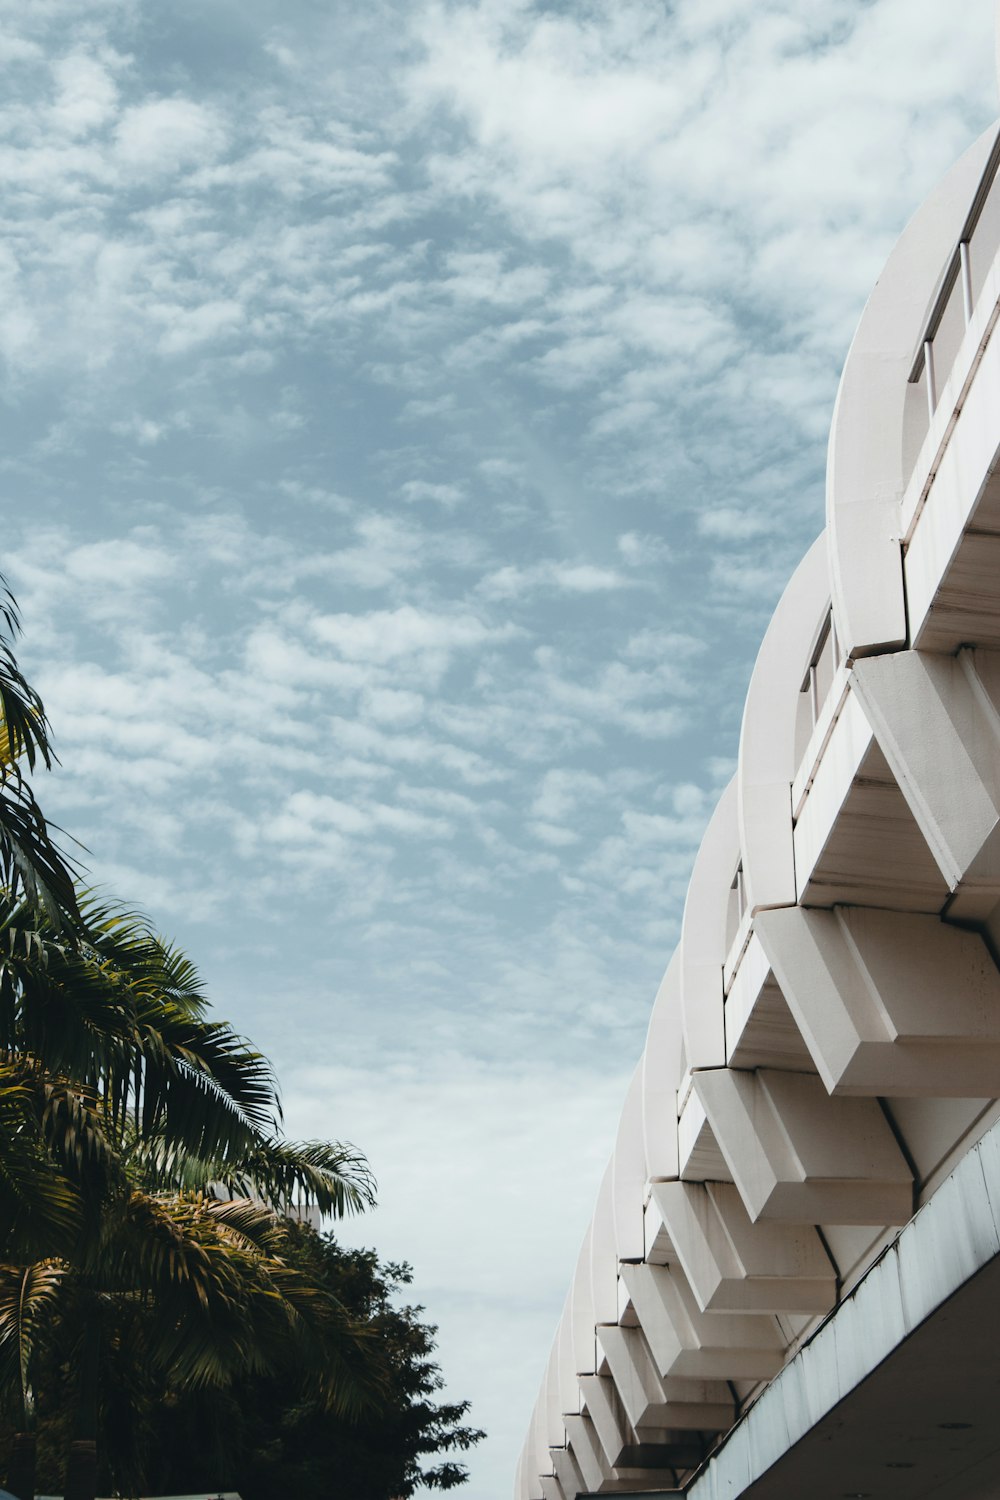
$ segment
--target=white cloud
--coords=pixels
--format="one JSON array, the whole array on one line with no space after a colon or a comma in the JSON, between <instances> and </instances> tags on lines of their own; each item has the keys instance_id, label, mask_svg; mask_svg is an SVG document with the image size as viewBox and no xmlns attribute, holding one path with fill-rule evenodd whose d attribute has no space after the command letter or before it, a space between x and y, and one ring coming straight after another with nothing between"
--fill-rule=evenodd
<instances>
[{"instance_id":1,"label":"white cloud","mask_svg":"<svg viewBox=\"0 0 1000 1500\"><path fill-rule=\"evenodd\" d=\"M605 781L594 773L569 769L553 769L545 772L538 792L532 804L532 810L536 816L550 823L561 823L574 812L581 798L591 799L606 795L607 789Z\"/></svg>"},{"instance_id":2,"label":"white cloud","mask_svg":"<svg viewBox=\"0 0 1000 1500\"><path fill-rule=\"evenodd\" d=\"M243 306L235 299L221 298L190 306L169 302L150 309L155 320L164 326L158 345L163 352L169 355L186 353L199 346L217 342L235 333L243 323L246 315Z\"/></svg>"},{"instance_id":3,"label":"white cloud","mask_svg":"<svg viewBox=\"0 0 1000 1500\"><path fill-rule=\"evenodd\" d=\"M442 416L454 411L457 403L454 394L446 393L440 396L430 399L411 399L404 405L401 415L404 419L415 421L423 421L429 418Z\"/></svg>"},{"instance_id":4,"label":"white cloud","mask_svg":"<svg viewBox=\"0 0 1000 1500\"><path fill-rule=\"evenodd\" d=\"M71 136L83 135L102 126L115 116L118 100L118 87L115 78L106 65L91 55L75 53L61 59L53 66L53 77L59 91L52 111L53 123Z\"/></svg>"},{"instance_id":5,"label":"white cloud","mask_svg":"<svg viewBox=\"0 0 1000 1500\"><path fill-rule=\"evenodd\" d=\"M774 519L765 513L732 507L718 506L699 513L697 521L698 529L702 535L721 541L728 541L737 544L750 538L766 535L775 529Z\"/></svg>"},{"instance_id":6,"label":"white cloud","mask_svg":"<svg viewBox=\"0 0 1000 1500\"><path fill-rule=\"evenodd\" d=\"M652 535L639 534L635 532L626 532L619 536L617 542L618 550L624 561L631 567L637 567L645 565L661 566L670 559L670 548L663 539Z\"/></svg>"},{"instance_id":7,"label":"white cloud","mask_svg":"<svg viewBox=\"0 0 1000 1500\"><path fill-rule=\"evenodd\" d=\"M625 656L639 660L686 660L704 651L707 644L704 640L682 631L659 631L646 628L637 632L630 637L626 645Z\"/></svg>"},{"instance_id":8,"label":"white cloud","mask_svg":"<svg viewBox=\"0 0 1000 1500\"><path fill-rule=\"evenodd\" d=\"M151 419L143 418L137 414L133 414L127 418L112 423L111 430L125 438L131 438L142 447L152 447L162 441L168 433L166 425Z\"/></svg>"},{"instance_id":9,"label":"white cloud","mask_svg":"<svg viewBox=\"0 0 1000 1500\"><path fill-rule=\"evenodd\" d=\"M494 251L456 252L449 253L446 259L449 274L440 284L440 290L460 302L484 303L521 308L544 294L550 279L550 272L543 266L506 267L502 253Z\"/></svg>"},{"instance_id":10,"label":"white cloud","mask_svg":"<svg viewBox=\"0 0 1000 1500\"><path fill-rule=\"evenodd\" d=\"M294 688L324 686L350 691L359 691L367 686L370 676L364 668L337 660L313 650L270 625L253 628L245 642L245 660L248 670L257 677Z\"/></svg>"},{"instance_id":11,"label":"white cloud","mask_svg":"<svg viewBox=\"0 0 1000 1500\"><path fill-rule=\"evenodd\" d=\"M257 140L243 156L221 166L206 165L199 179L206 188L224 185L258 189L265 184L288 200L312 193L339 193L361 189L377 191L388 186L396 159L392 151L371 151L353 138L350 130L329 117L321 122L284 107L272 105L263 109L257 122Z\"/></svg>"},{"instance_id":12,"label":"white cloud","mask_svg":"<svg viewBox=\"0 0 1000 1500\"><path fill-rule=\"evenodd\" d=\"M492 628L470 613L442 614L405 605L394 610L377 610L365 615L318 615L309 622L310 633L318 640L334 648L344 660L382 664L409 658L421 658L425 669L437 674L444 670L454 653L479 649L487 642L511 637L507 627Z\"/></svg>"},{"instance_id":13,"label":"white cloud","mask_svg":"<svg viewBox=\"0 0 1000 1500\"><path fill-rule=\"evenodd\" d=\"M419 567L422 559L423 538L420 532L400 519L381 514L360 515L355 524L356 544L335 552L321 553L299 561L298 572L325 575L365 589L379 589Z\"/></svg>"},{"instance_id":14,"label":"white cloud","mask_svg":"<svg viewBox=\"0 0 1000 1500\"><path fill-rule=\"evenodd\" d=\"M544 381L567 390L575 390L589 382L595 382L603 378L611 366L615 365L624 357L625 347L622 341L611 334L595 334L564 338L534 361L534 369Z\"/></svg>"},{"instance_id":15,"label":"white cloud","mask_svg":"<svg viewBox=\"0 0 1000 1500\"><path fill-rule=\"evenodd\" d=\"M148 100L128 108L122 113L115 130L117 158L126 170L145 180L158 176L175 173L180 169L212 160L225 148L226 132L223 122L215 110L194 100L178 97Z\"/></svg>"},{"instance_id":16,"label":"white cloud","mask_svg":"<svg viewBox=\"0 0 1000 1500\"><path fill-rule=\"evenodd\" d=\"M42 56L42 50L39 45L25 38L8 34L0 38L0 65L5 66L35 61Z\"/></svg>"},{"instance_id":17,"label":"white cloud","mask_svg":"<svg viewBox=\"0 0 1000 1500\"><path fill-rule=\"evenodd\" d=\"M549 590L569 594L596 594L628 587L629 581L615 570L591 564L549 560L524 566L507 565L484 577L480 582L479 590L485 598L498 601L512 599L537 591Z\"/></svg>"},{"instance_id":18,"label":"white cloud","mask_svg":"<svg viewBox=\"0 0 1000 1500\"><path fill-rule=\"evenodd\" d=\"M266 841L292 847L290 857L297 858L297 845L323 843L332 831L337 838L338 849L343 838L364 837L375 832L385 832L411 838L449 838L454 830L445 819L430 817L412 810L375 802L363 803L353 800L349 802L326 795L300 791L287 798L282 809L262 830L262 836Z\"/></svg>"},{"instance_id":19,"label":"white cloud","mask_svg":"<svg viewBox=\"0 0 1000 1500\"><path fill-rule=\"evenodd\" d=\"M65 562L66 570L70 577L86 583L104 586L113 584L120 588L131 589L168 576L175 570L176 561L154 542L130 539L98 542L80 545L67 552Z\"/></svg>"},{"instance_id":20,"label":"white cloud","mask_svg":"<svg viewBox=\"0 0 1000 1500\"><path fill-rule=\"evenodd\" d=\"M368 715L378 724L394 726L406 726L414 724L424 716L425 699L422 694L398 688L372 688L367 691L365 698L365 707Z\"/></svg>"},{"instance_id":21,"label":"white cloud","mask_svg":"<svg viewBox=\"0 0 1000 1500\"><path fill-rule=\"evenodd\" d=\"M580 835L568 828L540 821L528 823L529 832L542 843L554 848L562 848L574 845L580 842Z\"/></svg>"},{"instance_id":22,"label":"white cloud","mask_svg":"<svg viewBox=\"0 0 1000 1500\"><path fill-rule=\"evenodd\" d=\"M582 671L570 676L565 665L551 648L545 647L536 651L537 687L547 701L586 720L616 727L643 738L657 739L673 737L690 724L690 712L682 703L694 688L675 661L663 661L650 668L633 668L618 660L601 668L588 683Z\"/></svg>"},{"instance_id":23,"label":"white cloud","mask_svg":"<svg viewBox=\"0 0 1000 1500\"><path fill-rule=\"evenodd\" d=\"M410 503L428 500L435 502L450 510L466 499L461 487L450 484L441 484L418 480L410 480L403 485L401 492L404 499ZM416 415L414 407L422 404L410 402L407 409L411 416ZM445 409L432 403L423 403L424 407L438 410ZM429 414L425 408L423 415Z\"/></svg>"},{"instance_id":24,"label":"white cloud","mask_svg":"<svg viewBox=\"0 0 1000 1500\"><path fill-rule=\"evenodd\" d=\"M390 734L373 726L337 717L331 721L330 731L335 743L358 756L408 766L426 767L457 776L468 786L483 786L507 780L510 773L506 768L477 753L423 734Z\"/></svg>"}]
</instances>

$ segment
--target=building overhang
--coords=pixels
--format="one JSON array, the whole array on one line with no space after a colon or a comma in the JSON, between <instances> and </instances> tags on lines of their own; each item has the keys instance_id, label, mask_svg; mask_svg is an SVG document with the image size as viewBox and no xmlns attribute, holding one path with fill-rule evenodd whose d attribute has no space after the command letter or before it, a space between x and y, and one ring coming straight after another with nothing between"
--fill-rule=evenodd
<instances>
[{"instance_id":1,"label":"building overhang","mask_svg":"<svg viewBox=\"0 0 1000 1500\"><path fill-rule=\"evenodd\" d=\"M784 1500L793 1495L815 1500L995 1500L1000 1460L997 1308L1000 1304L1000 1125L995 1125L969 1153L850 1293L749 1408L687 1488L636 1491L649 1500L684 1494L691 1500Z\"/></svg>"}]
</instances>

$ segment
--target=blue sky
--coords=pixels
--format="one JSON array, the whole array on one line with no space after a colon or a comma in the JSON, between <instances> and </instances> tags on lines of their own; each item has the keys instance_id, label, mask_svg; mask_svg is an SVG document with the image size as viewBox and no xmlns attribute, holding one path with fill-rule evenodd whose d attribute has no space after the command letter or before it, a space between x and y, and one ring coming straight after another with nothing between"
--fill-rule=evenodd
<instances>
[{"instance_id":1,"label":"blue sky","mask_svg":"<svg viewBox=\"0 0 1000 1500\"><path fill-rule=\"evenodd\" d=\"M761 633L786 577L822 524L825 439L840 365L863 300L906 216L996 111L990 0L908 0L705 0L564 4L274 0L40 0L2 6L0 116L4 561L27 620L22 657L47 699L63 764L43 789L46 808L88 846L97 880L147 909L201 962L220 1009L278 1062L291 1131L353 1139L372 1156L383 1206L350 1234L415 1263L417 1293L441 1328L440 1357L454 1395L470 1395L491 1439L474 1458L470 1500L504 1500L578 1245L678 920L693 852L735 755L743 693Z\"/></svg>"}]
</instances>

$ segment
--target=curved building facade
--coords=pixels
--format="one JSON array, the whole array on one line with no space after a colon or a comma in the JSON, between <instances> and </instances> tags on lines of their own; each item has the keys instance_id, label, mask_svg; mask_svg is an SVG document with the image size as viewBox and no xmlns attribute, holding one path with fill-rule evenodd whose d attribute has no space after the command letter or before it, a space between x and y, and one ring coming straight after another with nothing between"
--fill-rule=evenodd
<instances>
[{"instance_id":1,"label":"curved building facade","mask_svg":"<svg viewBox=\"0 0 1000 1500\"><path fill-rule=\"evenodd\" d=\"M970 148L908 224L867 304L846 361L830 434L826 528L793 575L764 638L746 699L736 775L717 805L692 872L679 943L655 998L645 1050L627 1094L616 1141L573 1276L519 1464L515 1500L571 1500L589 1493L685 1490L701 1500L742 1495L1000 1495L1000 1423L968 1417L985 1390L1000 1390L1000 1340L980 1344L1000 1304L1000 790L1000 138L994 128Z\"/></svg>"}]
</instances>

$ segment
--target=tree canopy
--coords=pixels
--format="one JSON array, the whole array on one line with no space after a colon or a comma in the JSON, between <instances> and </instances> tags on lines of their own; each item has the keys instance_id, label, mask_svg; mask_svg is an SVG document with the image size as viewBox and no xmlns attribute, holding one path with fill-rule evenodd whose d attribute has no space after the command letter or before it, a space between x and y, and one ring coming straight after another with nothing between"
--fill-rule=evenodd
<instances>
[{"instance_id":1,"label":"tree canopy","mask_svg":"<svg viewBox=\"0 0 1000 1500\"><path fill-rule=\"evenodd\" d=\"M288 1266L338 1306L360 1345L380 1394L360 1412L331 1411L306 1369L296 1365L246 1372L225 1384L198 1387L176 1379L149 1358L156 1312L137 1304L122 1307L106 1351L98 1423L99 1493L190 1493L235 1489L247 1500L402 1500L420 1489L450 1489L463 1483L467 1472L457 1457L483 1436L466 1422L468 1403L440 1400L441 1374L433 1358L435 1328L423 1320L423 1309L400 1298L412 1279L409 1266L381 1263L373 1250L347 1249L302 1223L287 1225L283 1256ZM68 1355L74 1340L71 1309L51 1323L39 1365L39 1486L59 1490L61 1457L67 1443L74 1374Z\"/></svg>"}]
</instances>

